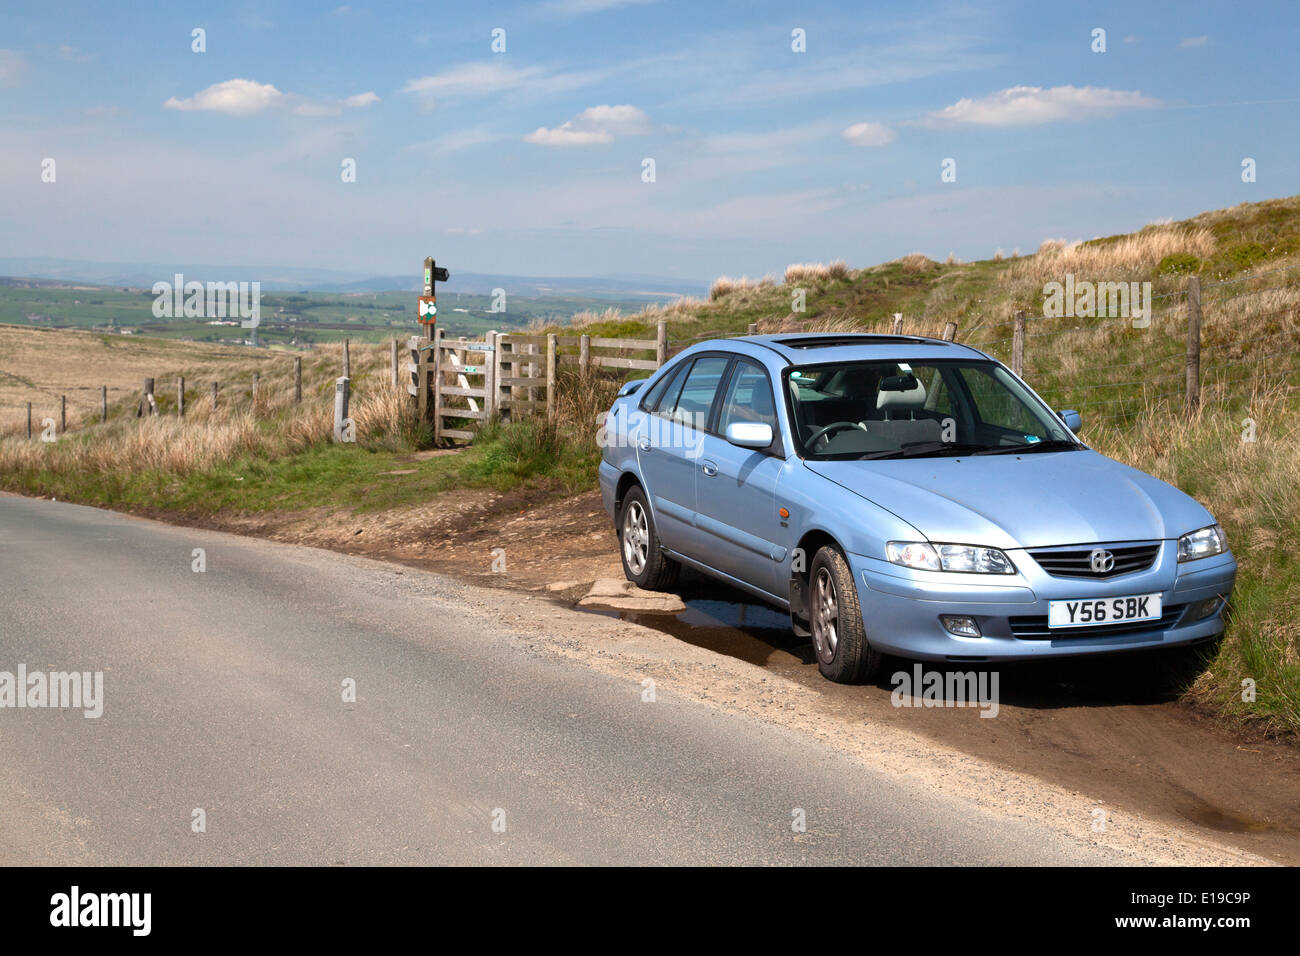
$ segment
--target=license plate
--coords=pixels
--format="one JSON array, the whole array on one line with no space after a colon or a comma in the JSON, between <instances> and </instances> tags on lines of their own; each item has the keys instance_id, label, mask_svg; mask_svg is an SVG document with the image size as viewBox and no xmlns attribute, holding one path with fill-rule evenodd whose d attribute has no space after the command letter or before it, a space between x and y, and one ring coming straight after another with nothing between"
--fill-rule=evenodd
<instances>
[{"instance_id":1,"label":"license plate","mask_svg":"<svg viewBox=\"0 0 1300 956\"><path fill-rule=\"evenodd\" d=\"M1162 613L1161 594L1156 594L1073 600L1059 600L1049 602L1048 627L1053 628L1096 626L1160 619Z\"/></svg>"}]
</instances>

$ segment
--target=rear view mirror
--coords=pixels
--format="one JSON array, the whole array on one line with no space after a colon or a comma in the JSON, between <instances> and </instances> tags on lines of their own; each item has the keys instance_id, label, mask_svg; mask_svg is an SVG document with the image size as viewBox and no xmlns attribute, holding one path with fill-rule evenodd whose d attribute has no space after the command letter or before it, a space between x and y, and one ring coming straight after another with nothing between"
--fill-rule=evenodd
<instances>
[{"instance_id":1,"label":"rear view mirror","mask_svg":"<svg viewBox=\"0 0 1300 956\"><path fill-rule=\"evenodd\" d=\"M624 384L618 391L618 397L622 397L633 394L641 388L649 379L643 378L629 381Z\"/></svg>"},{"instance_id":2,"label":"rear view mirror","mask_svg":"<svg viewBox=\"0 0 1300 956\"><path fill-rule=\"evenodd\" d=\"M919 383L917 379L913 374L889 376L882 379L879 386L879 391L912 391L916 389Z\"/></svg>"},{"instance_id":3,"label":"rear view mirror","mask_svg":"<svg viewBox=\"0 0 1300 956\"><path fill-rule=\"evenodd\" d=\"M764 449L772 444L774 436L772 428L768 423L735 422L726 426L725 437L728 442L739 447L755 449Z\"/></svg>"},{"instance_id":4,"label":"rear view mirror","mask_svg":"<svg viewBox=\"0 0 1300 956\"><path fill-rule=\"evenodd\" d=\"M1082 423L1080 413L1075 410L1062 410L1057 413L1061 420L1071 431L1076 432L1080 429Z\"/></svg>"}]
</instances>

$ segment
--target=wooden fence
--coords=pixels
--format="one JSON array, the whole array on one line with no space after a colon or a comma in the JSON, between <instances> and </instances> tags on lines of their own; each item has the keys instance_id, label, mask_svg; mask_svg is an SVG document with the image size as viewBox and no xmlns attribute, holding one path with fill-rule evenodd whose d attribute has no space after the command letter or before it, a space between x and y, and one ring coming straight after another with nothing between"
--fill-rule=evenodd
<instances>
[{"instance_id":1,"label":"wooden fence","mask_svg":"<svg viewBox=\"0 0 1300 956\"><path fill-rule=\"evenodd\" d=\"M417 418L432 422L435 441L446 439L472 440L477 427L495 417L507 422L531 415L555 416L556 380L559 366L576 366L584 376L597 369L655 371L668 359L667 323L660 320L655 340L555 334L487 333L483 339L447 338L443 329L435 328L431 340L414 335L409 339L408 392L414 398ZM628 352L647 353L645 357L628 356Z\"/></svg>"}]
</instances>

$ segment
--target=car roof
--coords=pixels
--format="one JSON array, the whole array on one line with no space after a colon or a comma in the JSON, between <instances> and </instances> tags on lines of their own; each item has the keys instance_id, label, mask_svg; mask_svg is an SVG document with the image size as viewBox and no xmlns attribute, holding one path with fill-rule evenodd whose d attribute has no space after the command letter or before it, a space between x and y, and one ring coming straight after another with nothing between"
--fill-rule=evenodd
<instances>
[{"instance_id":1,"label":"car roof","mask_svg":"<svg viewBox=\"0 0 1300 956\"><path fill-rule=\"evenodd\" d=\"M989 358L986 354L968 345L929 337L870 333L806 333L793 332L739 337L730 342L745 342L775 352L791 364L804 365L837 362L900 359Z\"/></svg>"}]
</instances>

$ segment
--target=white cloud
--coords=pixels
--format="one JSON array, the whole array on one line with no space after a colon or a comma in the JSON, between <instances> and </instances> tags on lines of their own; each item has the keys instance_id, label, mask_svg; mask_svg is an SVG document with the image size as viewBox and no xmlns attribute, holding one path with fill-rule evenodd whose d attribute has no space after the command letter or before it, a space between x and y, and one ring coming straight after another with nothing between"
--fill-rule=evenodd
<instances>
[{"instance_id":1,"label":"white cloud","mask_svg":"<svg viewBox=\"0 0 1300 956\"><path fill-rule=\"evenodd\" d=\"M507 65L499 57L489 61L463 64L438 73L424 76L409 81L399 92L417 94L428 108L443 98L484 96L518 91L536 94L546 94L569 91L589 85L603 78L605 74L597 71L562 73L552 72L545 68L536 66L518 68Z\"/></svg>"},{"instance_id":2,"label":"white cloud","mask_svg":"<svg viewBox=\"0 0 1300 956\"><path fill-rule=\"evenodd\" d=\"M1182 39L1179 45L1180 48L1194 48L1208 46L1209 39L1206 34L1201 36L1189 37Z\"/></svg>"},{"instance_id":3,"label":"white cloud","mask_svg":"<svg viewBox=\"0 0 1300 956\"><path fill-rule=\"evenodd\" d=\"M165 108L186 111L214 111L237 115L247 115L275 105L284 95L272 84L261 84L251 80L237 78L212 85L189 98L179 99L171 97L164 104Z\"/></svg>"},{"instance_id":4,"label":"white cloud","mask_svg":"<svg viewBox=\"0 0 1300 956\"><path fill-rule=\"evenodd\" d=\"M22 52L14 50L0 49L0 87L14 86L18 84L26 68L26 61Z\"/></svg>"},{"instance_id":5,"label":"white cloud","mask_svg":"<svg viewBox=\"0 0 1300 956\"><path fill-rule=\"evenodd\" d=\"M379 101L379 97L373 92L357 94L342 100L314 100L297 95L284 93L271 84L263 84L247 79L237 78L212 85L188 98L171 97L163 104L165 108L183 111L209 111L241 116L256 113L269 108L288 107L295 115L310 116L335 116L344 109L365 107Z\"/></svg>"},{"instance_id":6,"label":"white cloud","mask_svg":"<svg viewBox=\"0 0 1300 956\"><path fill-rule=\"evenodd\" d=\"M543 145L566 146L604 144L612 142L618 135L646 135L654 131L654 127L646 113L633 105L599 105L588 108L573 118L554 128L541 127L524 137L526 142Z\"/></svg>"},{"instance_id":7,"label":"white cloud","mask_svg":"<svg viewBox=\"0 0 1300 956\"><path fill-rule=\"evenodd\" d=\"M1111 90L1106 88L1062 86L1045 89L1039 87L1017 86L977 99L964 98L952 105L930 113L918 121L918 125L934 128L961 126L999 127L1033 125L1065 120L1077 121L1111 115L1122 110L1151 108L1159 105L1160 101L1143 95L1136 91Z\"/></svg>"},{"instance_id":8,"label":"white cloud","mask_svg":"<svg viewBox=\"0 0 1300 956\"><path fill-rule=\"evenodd\" d=\"M882 124L871 122L862 122L849 126L840 133L845 140L855 145L871 147L884 146L894 141L897 135L895 130Z\"/></svg>"}]
</instances>

